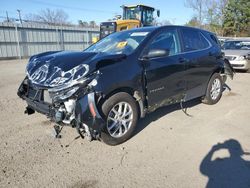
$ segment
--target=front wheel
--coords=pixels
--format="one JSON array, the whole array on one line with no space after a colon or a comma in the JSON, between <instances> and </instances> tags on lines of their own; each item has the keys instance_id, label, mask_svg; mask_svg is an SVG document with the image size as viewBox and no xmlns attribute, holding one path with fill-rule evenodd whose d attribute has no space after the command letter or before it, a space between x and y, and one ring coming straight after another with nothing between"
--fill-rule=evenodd
<instances>
[{"instance_id":1,"label":"front wheel","mask_svg":"<svg viewBox=\"0 0 250 188\"><path fill-rule=\"evenodd\" d=\"M117 145L122 143L129 139L132 135L137 123L138 117L138 108L135 100L132 96L127 93L123 92L119 92L121 93L117 93L110 97L104 102L102 106L102 110L104 117L106 121L106 124L101 134L101 140L105 143L109 145Z\"/></svg>"},{"instance_id":2,"label":"front wheel","mask_svg":"<svg viewBox=\"0 0 250 188\"><path fill-rule=\"evenodd\" d=\"M212 105L217 103L220 99L222 95L223 84L222 79L220 75L221 74L216 73L212 75L208 84L206 94L202 102L206 104Z\"/></svg>"}]
</instances>

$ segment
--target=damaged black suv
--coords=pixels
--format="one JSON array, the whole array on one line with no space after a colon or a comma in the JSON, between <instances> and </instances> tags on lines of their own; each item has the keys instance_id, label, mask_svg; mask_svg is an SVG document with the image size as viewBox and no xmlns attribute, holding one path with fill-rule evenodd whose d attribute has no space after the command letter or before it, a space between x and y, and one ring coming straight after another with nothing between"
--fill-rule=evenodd
<instances>
[{"instance_id":1,"label":"damaged black suv","mask_svg":"<svg viewBox=\"0 0 250 188\"><path fill-rule=\"evenodd\" d=\"M18 90L18 95L28 103L25 113L31 114L36 111L46 115L59 126L69 125L76 128L81 135L90 139L98 139L110 145L118 145L131 137L136 126L139 118L144 117L146 113L151 112L164 105L184 102L198 97L208 104L216 104L221 97L224 82L227 75L233 76L232 68L223 58L217 37L213 33L203 30L180 26L164 26L162 27L146 27L114 33L108 36L81 52L68 52L62 51L42 53L31 57L26 69L26 76Z\"/></svg>"}]
</instances>

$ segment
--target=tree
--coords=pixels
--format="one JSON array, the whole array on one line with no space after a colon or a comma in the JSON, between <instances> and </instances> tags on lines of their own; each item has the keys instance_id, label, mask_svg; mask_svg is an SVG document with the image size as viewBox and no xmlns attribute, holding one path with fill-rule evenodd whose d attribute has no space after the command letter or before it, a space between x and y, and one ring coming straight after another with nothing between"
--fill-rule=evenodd
<instances>
[{"instance_id":1,"label":"tree","mask_svg":"<svg viewBox=\"0 0 250 188\"><path fill-rule=\"evenodd\" d=\"M195 18L196 16L200 27L202 26L204 18L205 6L207 2L205 1L207 0L185 0L185 5L190 8L192 8L195 12L196 13Z\"/></svg>"},{"instance_id":2,"label":"tree","mask_svg":"<svg viewBox=\"0 0 250 188\"><path fill-rule=\"evenodd\" d=\"M31 14L25 17L28 19L32 21L41 22L46 23L50 25L68 25L71 23L68 20L68 14L62 10L61 9L53 10L46 8L48 9L42 10L37 14Z\"/></svg>"},{"instance_id":3,"label":"tree","mask_svg":"<svg viewBox=\"0 0 250 188\"><path fill-rule=\"evenodd\" d=\"M95 21L90 21L89 23L89 27L96 28L94 27L98 27L98 26Z\"/></svg>"},{"instance_id":4,"label":"tree","mask_svg":"<svg viewBox=\"0 0 250 188\"><path fill-rule=\"evenodd\" d=\"M80 20L78 20L78 25L81 27L88 27L89 26L88 22Z\"/></svg>"},{"instance_id":5,"label":"tree","mask_svg":"<svg viewBox=\"0 0 250 188\"><path fill-rule=\"evenodd\" d=\"M188 7L193 8L196 14L186 25L197 27L197 26L202 27L223 36L250 36L250 0L207 0L206 2L203 0L186 0L185 2Z\"/></svg>"},{"instance_id":6,"label":"tree","mask_svg":"<svg viewBox=\"0 0 250 188\"><path fill-rule=\"evenodd\" d=\"M195 27L200 27L200 23L197 17L195 16L193 16L189 22L184 25L188 26Z\"/></svg>"},{"instance_id":7,"label":"tree","mask_svg":"<svg viewBox=\"0 0 250 188\"><path fill-rule=\"evenodd\" d=\"M205 15L206 21L206 26L205 28L220 35L224 34L223 33L223 30L222 25L224 17L224 9L226 5L227 1L228 0L209 0L207 4Z\"/></svg>"},{"instance_id":8,"label":"tree","mask_svg":"<svg viewBox=\"0 0 250 188\"><path fill-rule=\"evenodd\" d=\"M248 0L229 0L229 1L225 8L224 15L223 26L225 35L232 36L250 36L250 1Z\"/></svg>"},{"instance_id":9,"label":"tree","mask_svg":"<svg viewBox=\"0 0 250 188\"><path fill-rule=\"evenodd\" d=\"M154 18L153 21L152 25L157 26L169 25L173 25L170 21L166 19L162 20L161 21L156 18Z\"/></svg>"}]
</instances>

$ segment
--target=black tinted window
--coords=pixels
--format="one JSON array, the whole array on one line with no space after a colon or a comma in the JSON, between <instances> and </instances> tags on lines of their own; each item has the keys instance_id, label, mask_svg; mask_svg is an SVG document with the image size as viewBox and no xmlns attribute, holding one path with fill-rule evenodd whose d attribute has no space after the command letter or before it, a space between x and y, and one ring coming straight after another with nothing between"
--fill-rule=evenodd
<instances>
[{"instance_id":1,"label":"black tinted window","mask_svg":"<svg viewBox=\"0 0 250 188\"><path fill-rule=\"evenodd\" d=\"M217 39L214 35L210 35L211 39L218 45L220 45L219 41Z\"/></svg>"},{"instance_id":2,"label":"black tinted window","mask_svg":"<svg viewBox=\"0 0 250 188\"><path fill-rule=\"evenodd\" d=\"M178 36L177 30L164 30L156 36L150 45L149 49L162 49L169 50L169 55L174 55L180 52L180 48Z\"/></svg>"},{"instance_id":3,"label":"black tinted window","mask_svg":"<svg viewBox=\"0 0 250 188\"><path fill-rule=\"evenodd\" d=\"M201 32L190 29L183 29L183 35L184 51L191 51L204 49L210 46L208 42L205 38L201 33Z\"/></svg>"}]
</instances>

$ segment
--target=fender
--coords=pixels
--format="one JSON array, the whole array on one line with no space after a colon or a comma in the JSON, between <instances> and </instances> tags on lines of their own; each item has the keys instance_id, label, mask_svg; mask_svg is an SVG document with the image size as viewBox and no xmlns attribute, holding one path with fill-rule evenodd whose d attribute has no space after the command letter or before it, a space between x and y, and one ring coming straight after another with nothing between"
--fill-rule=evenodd
<instances>
[{"instance_id":1,"label":"fender","mask_svg":"<svg viewBox=\"0 0 250 188\"><path fill-rule=\"evenodd\" d=\"M75 114L79 122L77 123L85 124L88 126L92 135L96 135L96 133L100 133L105 125L105 121L104 120L101 116L97 108L96 102L95 99L95 93L93 92L90 93L82 97L76 101Z\"/></svg>"}]
</instances>

